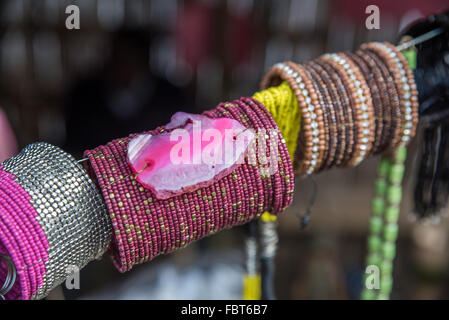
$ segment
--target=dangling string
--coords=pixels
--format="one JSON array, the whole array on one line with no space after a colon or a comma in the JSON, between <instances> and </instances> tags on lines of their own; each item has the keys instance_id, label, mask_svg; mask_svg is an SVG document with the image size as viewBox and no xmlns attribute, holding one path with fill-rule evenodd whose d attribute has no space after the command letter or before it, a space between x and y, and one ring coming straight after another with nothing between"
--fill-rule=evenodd
<instances>
[{"instance_id":1,"label":"dangling string","mask_svg":"<svg viewBox=\"0 0 449 320\"><path fill-rule=\"evenodd\" d=\"M257 256L258 247L257 242L257 225L255 221L251 221L247 226L247 233L245 241L246 255L246 261L245 272L243 280L243 300L259 300L261 297L261 279L260 274L258 269Z\"/></svg>"},{"instance_id":2,"label":"dangling string","mask_svg":"<svg viewBox=\"0 0 449 320\"><path fill-rule=\"evenodd\" d=\"M264 300L275 300L274 286L275 266L275 260L278 242L277 223L276 216L270 214L267 212L262 215L260 221L261 251L260 255L261 269L261 298Z\"/></svg>"}]
</instances>

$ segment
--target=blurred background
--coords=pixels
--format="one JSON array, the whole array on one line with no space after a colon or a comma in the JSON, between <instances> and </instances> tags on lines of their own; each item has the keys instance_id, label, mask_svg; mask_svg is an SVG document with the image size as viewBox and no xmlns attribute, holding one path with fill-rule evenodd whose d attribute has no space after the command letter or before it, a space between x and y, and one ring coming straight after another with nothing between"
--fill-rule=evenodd
<instances>
[{"instance_id":1,"label":"blurred background","mask_svg":"<svg viewBox=\"0 0 449 320\"><path fill-rule=\"evenodd\" d=\"M151 129L167 122L175 111L201 112L223 101L250 95L257 90L263 73L274 63L285 60L306 61L326 52L355 49L362 42L377 40L397 42L400 31L410 23L429 14L444 11L449 5L445 0L356 1L342 0L147 0L1 0L0 7L0 156L6 159L30 142L45 141L61 146L79 158L82 151L135 132ZM315 177L318 191L310 225L302 232L297 215L303 213L310 199L313 181L297 180L294 203L279 220L280 239L275 284L277 297L284 299L357 299L361 288L365 253L365 245L377 159L370 159L357 168L325 172ZM198 299L240 299L244 263L244 229L239 227L197 242L185 249L140 266L125 274L118 274L107 257L86 267L81 273L81 290L65 291L66 297L72 299ZM449 299L449 239L447 218L436 225L416 224L410 218L416 159L414 153L419 137L409 149L395 274L394 299ZM76 4L80 10L80 30L68 30L65 25L67 5ZM365 7L374 4L380 8L380 30L367 30Z\"/></svg>"}]
</instances>

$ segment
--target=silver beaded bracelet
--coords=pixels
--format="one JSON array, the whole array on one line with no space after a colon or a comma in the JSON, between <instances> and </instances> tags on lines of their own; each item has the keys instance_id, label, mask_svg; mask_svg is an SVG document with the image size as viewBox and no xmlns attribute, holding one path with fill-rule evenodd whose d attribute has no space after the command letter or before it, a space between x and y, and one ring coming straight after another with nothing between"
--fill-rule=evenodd
<instances>
[{"instance_id":1,"label":"silver beaded bracelet","mask_svg":"<svg viewBox=\"0 0 449 320\"><path fill-rule=\"evenodd\" d=\"M69 154L57 147L46 143L34 143L24 148L21 153L1 164L2 170L11 174L16 183L22 187L30 197L29 201L37 213L35 218L40 226L48 242L47 247L48 258L45 262L45 272L37 275L43 279L37 282L43 284L31 289L31 299L40 299L46 297L52 289L63 282L73 271L82 269L87 263L102 256L108 247L111 239L111 226L101 194L82 166Z\"/></svg>"}]
</instances>

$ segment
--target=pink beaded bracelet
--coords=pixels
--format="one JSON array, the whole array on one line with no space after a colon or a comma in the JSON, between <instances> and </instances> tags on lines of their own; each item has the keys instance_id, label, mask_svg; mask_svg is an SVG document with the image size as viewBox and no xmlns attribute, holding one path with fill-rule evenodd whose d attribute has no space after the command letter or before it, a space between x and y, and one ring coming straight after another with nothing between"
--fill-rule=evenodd
<instances>
[{"instance_id":1,"label":"pink beaded bracelet","mask_svg":"<svg viewBox=\"0 0 449 320\"><path fill-rule=\"evenodd\" d=\"M266 143L265 157L275 156L276 170L272 170L274 165L260 160L256 162L249 161L249 156L229 174L218 180L211 185L167 199L158 199L152 191L142 186L135 178L127 161L127 147L129 142L135 135L113 141L107 144L85 152L85 156L89 158L91 166L91 174L95 176L103 194L113 227L113 236L109 252L117 268L123 272L131 269L133 265L151 260L157 256L183 247L193 241L227 228L248 222L266 211L276 214L284 210L292 201L294 185L293 169L285 141L271 115L261 103L251 98L242 98L232 102L219 104L215 109L203 113L210 118L230 118L238 121L247 127L255 129L256 133L261 133ZM164 132L165 128L161 127L148 132L154 135Z\"/></svg>"}]
</instances>

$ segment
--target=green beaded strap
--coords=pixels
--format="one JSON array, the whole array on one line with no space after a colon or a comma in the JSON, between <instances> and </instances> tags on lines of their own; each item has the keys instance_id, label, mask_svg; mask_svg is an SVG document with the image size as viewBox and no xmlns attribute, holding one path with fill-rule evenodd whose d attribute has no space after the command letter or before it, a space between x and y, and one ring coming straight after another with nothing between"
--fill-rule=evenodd
<instances>
[{"instance_id":1,"label":"green beaded strap","mask_svg":"<svg viewBox=\"0 0 449 320\"><path fill-rule=\"evenodd\" d=\"M370 289L366 287L366 276L361 298L367 300L379 299L384 300L389 298L392 289L393 281L392 275L393 269L393 262L396 252L396 242L398 234L398 220L402 195L402 183L404 172L404 164L407 152L406 147L401 147L394 151L392 155L382 156L378 169L378 177L375 184L376 193L372 205L372 209L373 215L370 221L370 234L368 238L368 253L366 261L367 266L378 266L380 273L380 285L379 289Z\"/></svg>"},{"instance_id":2,"label":"green beaded strap","mask_svg":"<svg viewBox=\"0 0 449 320\"><path fill-rule=\"evenodd\" d=\"M382 260L382 256L381 252L382 244L383 217L385 206L385 195L387 188L387 179L391 164L391 160L389 156L382 156L378 166L377 178L375 182L375 195L372 202L372 216L370 220L370 232L367 241L367 251L366 266L377 266L380 271L380 267ZM368 274L366 274L363 283L364 284L361 297L365 300L373 300L377 298L378 294L377 289L368 289L366 285Z\"/></svg>"},{"instance_id":3,"label":"green beaded strap","mask_svg":"<svg viewBox=\"0 0 449 320\"><path fill-rule=\"evenodd\" d=\"M383 258L380 269L381 273L380 290L378 298L382 300L389 299L393 283L392 273L393 269L393 262L396 252L396 243L398 232L398 220L402 195L402 183L404 172L404 165L407 152L406 147L399 147L394 153L388 179L389 184L386 193L386 203L384 221L382 252Z\"/></svg>"}]
</instances>

